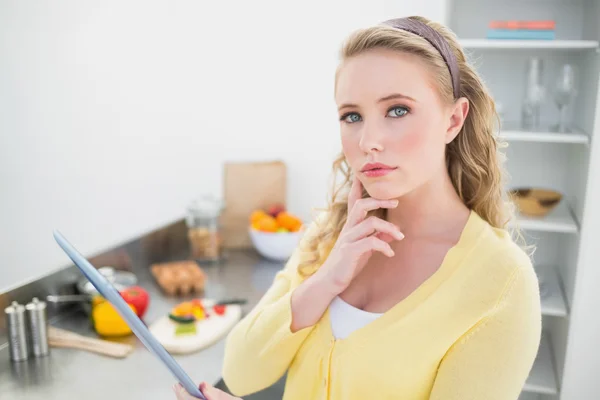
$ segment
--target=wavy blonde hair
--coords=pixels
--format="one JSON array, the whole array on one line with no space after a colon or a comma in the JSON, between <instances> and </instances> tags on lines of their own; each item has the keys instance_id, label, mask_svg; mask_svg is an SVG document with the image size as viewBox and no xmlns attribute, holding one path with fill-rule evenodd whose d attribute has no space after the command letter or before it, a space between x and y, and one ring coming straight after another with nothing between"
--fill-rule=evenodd
<instances>
[{"instance_id":1,"label":"wavy blonde hair","mask_svg":"<svg viewBox=\"0 0 600 400\"><path fill-rule=\"evenodd\" d=\"M455 35L443 25L418 16L412 18L430 26L443 36L456 56L460 77L460 96L468 99L470 107L462 129L454 140L447 145L445 154L447 169L454 188L466 206L473 210L493 227L504 228L513 215L513 205L506 197L503 180L506 175L503 166L505 156L498 150L506 145L494 134L500 122L492 96L472 66L468 63ZM430 67L431 76L435 78L440 97L450 105L454 100L452 81L447 65L438 51L424 38L383 24L355 31L344 44L341 51L341 63L336 73L336 80L343 61L369 50L382 48L417 55ZM328 206L318 221L314 232L304 241L303 258L298 267L298 272L305 277L312 274L326 258L346 222L348 212L347 201L348 192L351 185L351 170L342 152L333 163L333 188ZM385 211L379 210L371 213L385 218ZM363 198L368 195L363 190Z\"/></svg>"}]
</instances>

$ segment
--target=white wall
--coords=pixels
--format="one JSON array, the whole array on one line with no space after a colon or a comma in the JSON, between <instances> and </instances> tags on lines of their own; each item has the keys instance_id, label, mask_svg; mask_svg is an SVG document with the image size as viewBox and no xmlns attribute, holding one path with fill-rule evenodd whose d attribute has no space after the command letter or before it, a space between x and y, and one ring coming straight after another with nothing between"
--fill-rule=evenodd
<instances>
[{"instance_id":1,"label":"white wall","mask_svg":"<svg viewBox=\"0 0 600 400\"><path fill-rule=\"evenodd\" d=\"M289 208L306 217L312 207L324 205L331 160L339 149L336 117L332 94L333 75L341 41L353 28L398 16L421 14L443 22L445 8L443 0L423 2L395 1L249 1L209 2L187 1L137 1L127 0L96 2L85 0L27 2L0 0L0 264L0 292L68 264L51 237L53 228L61 229L84 254L93 254L181 217L187 201L202 192L221 192L221 167L224 160L284 159L289 165Z\"/></svg>"}]
</instances>

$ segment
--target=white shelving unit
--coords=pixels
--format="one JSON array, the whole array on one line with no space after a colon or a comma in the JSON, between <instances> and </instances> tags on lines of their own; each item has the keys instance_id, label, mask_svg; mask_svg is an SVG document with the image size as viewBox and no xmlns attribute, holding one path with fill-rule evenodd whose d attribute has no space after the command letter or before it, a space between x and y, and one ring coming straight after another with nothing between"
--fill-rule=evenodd
<instances>
[{"instance_id":1,"label":"white shelving unit","mask_svg":"<svg viewBox=\"0 0 600 400\"><path fill-rule=\"evenodd\" d=\"M527 242L536 246L533 261L540 281L543 321L543 335L536 360L521 395L520 400L565 400L595 398L599 393L586 391L590 387L600 388L600 384L581 378L581 371L590 368L590 350L597 348L600 341L590 343L589 325L600 304L600 293L587 283L590 275L599 280L600 259L597 239L600 235L600 215L594 210L600 202L600 185L594 188L594 182L600 182L600 147L598 143L600 126L600 0L446 0L447 24L459 38L467 56L480 74L497 102L502 104L502 121L498 135L509 143L507 166L510 177L509 188L541 187L560 191L564 196L555 209L544 217L518 216L514 222L525 234ZM556 40L490 40L485 37L490 20L552 20L556 22ZM523 129L520 124L522 103L525 92L527 62L532 56L543 60L542 73L546 94L541 113L541 127L534 130ZM566 134L553 130L558 114L553 95L561 66L568 63L576 68L577 95L571 109L572 130ZM580 278L585 270L586 280ZM598 302L590 305L590 298Z\"/></svg>"},{"instance_id":2,"label":"white shelving unit","mask_svg":"<svg viewBox=\"0 0 600 400\"><path fill-rule=\"evenodd\" d=\"M589 135L579 130L574 130L573 132L565 133L553 132L548 129L542 129L535 131L518 129L518 124L513 122L505 123L503 121L501 130L498 135L503 139L510 142L525 142L548 143L574 144L583 145L589 145L590 141Z\"/></svg>"},{"instance_id":3,"label":"white shelving unit","mask_svg":"<svg viewBox=\"0 0 600 400\"><path fill-rule=\"evenodd\" d=\"M551 348L546 332L544 332L542 338L538 354L529 377L524 387L524 391L534 393L554 395L558 394L558 389Z\"/></svg>"},{"instance_id":4,"label":"white shelving unit","mask_svg":"<svg viewBox=\"0 0 600 400\"><path fill-rule=\"evenodd\" d=\"M522 392L518 400L540 400L540 398L538 394L530 392Z\"/></svg>"},{"instance_id":5,"label":"white shelving unit","mask_svg":"<svg viewBox=\"0 0 600 400\"><path fill-rule=\"evenodd\" d=\"M577 133L569 134L550 132L506 131L502 131L500 136L508 141L518 142L517 141L529 142L550 143L580 144L589 144L589 137L582 133Z\"/></svg>"},{"instance_id":6,"label":"white shelving unit","mask_svg":"<svg viewBox=\"0 0 600 400\"><path fill-rule=\"evenodd\" d=\"M579 229L577 221L566 203L562 200L550 213L543 217L534 217L519 215L517 222L518 227L525 230L545 232L564 233L577 234Z\"/></svg>"},{"instance_id":7,"label":"white shelving unit","mask_svg":"<svg viewBox=\"0 0 600 400\"><path fill-rule=\"evenodd\" d=\"M540 49L582 50L583 49L596 49L599 45L598 41L590 40L500 40L478 39L463 39L460 42L463 47L467 49L512 49L517 50Z\"/></svg>"},{"instance_id":8,"label":"white shelving unit","mask_svg":"<svg viewBox=\"0 0 600 400\"><path fill-rule=\"evenodd\" d=\"M544 268L538 268L537 271L539 277L540 285L542 314L547 316L562 317L568 317L568 311L566 298L558 276L558 270L551 266L547 266Z\"/></svg>"}]
</instances>

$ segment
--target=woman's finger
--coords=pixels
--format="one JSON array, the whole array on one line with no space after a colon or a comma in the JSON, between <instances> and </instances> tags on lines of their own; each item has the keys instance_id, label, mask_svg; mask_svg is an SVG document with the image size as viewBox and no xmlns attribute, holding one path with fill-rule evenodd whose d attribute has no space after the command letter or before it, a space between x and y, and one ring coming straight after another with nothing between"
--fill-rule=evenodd
<instances>
[{"instance_id":1,"label":"woman's finger","mask_svg":"<svg viewBox=\"0 0 600 400\"><path fill-rule=\"evenodd\" d=\"M381 200L368 197L370 198L362 198L357 200L354 204L353 208L349 212L347 220L346 225L350 228L356 225L362 221L366 218L368 212L374 210L381 208L395 208L398 204L398 200L394 199L390 200Z\"/></svg>"},{"instance_id":2,"label":"woman's finger","mask_svg":"<svg viewBox=\"0 0 600 400\"><path fill-rule=\"evenodd\" d=\"M348 213L353 208L356 202L357 201L362 198L362 188L363 190L362 184L357 175L354 175L353 178L351 187L348 198Z\"/></svg>"},{"instance_id":3,"label":"woman's finger","mask_svg":"<svg viewBox=\"0 0 600 400\"><path fill-rule=\"evenodd\" d=\"M396 238L386 233L382 232L378 232L375 236L387 243L391 243L392 241L397 240Z\"/></svg>"},{"instance_id":4,"label":"woman's finger","mask_svg":"<svg viewBox=\"0 0 600 400\"><path fill-rule=\"evenodd\" d=\"M215 388L209 384L204 382L200 385L200 389L205 396L206 396L207 400L242 400L242 399L230 395L220 390Z\"/></svg>"},{"instance_id":5,"label":"woman's finger","mask_svg":"<svg viewBox=\"0 0 600 400\"><path fill-rule=\"evenodd\" d=\"M192 400L194 399L183 387L180 383L178 383L172 386L175 393L177 400Z\"/></svg>"},{"instance_id":6,"label":"woman's finger","mask_svg":"<svg viewBox=\"0 0 600 400\"><path fill-rule=\"evenodd\" d=\"M348 245L349 251L355 252L355 257L359 257L369 252L378 251L389 257L393 257L395 253L394 252L389 244L380 239L375 236L371 236L361 239L358 241Z\"/></svg>"},{"instance_id":7,"label":"woman's finger","mask_svg":"<svg viewBox=\"0 0 600 400\"><path fill-rule=\"evenodd\" d=\"M349 229L345 234L343 239L349 242L353 242L368 236L378 233L384 233L393 239L401 240L405 237L400 231L398 227L392 223L377 217L371 216Z\"/></svg>"}]
</instances>

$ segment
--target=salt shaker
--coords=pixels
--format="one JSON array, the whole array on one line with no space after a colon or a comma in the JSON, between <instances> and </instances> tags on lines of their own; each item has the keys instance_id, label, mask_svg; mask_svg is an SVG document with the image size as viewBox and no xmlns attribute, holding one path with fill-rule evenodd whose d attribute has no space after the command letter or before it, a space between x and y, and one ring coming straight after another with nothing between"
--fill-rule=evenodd
<instances>
[{"instance_id":1,"label":"salt shaker","mask_svg":"<svg viewBox=\"0 0 600 400\"><path fill-rule=\"evenodd\" d=\"M49 353L48 336L48 323L47 318L46 303L34 297L31 302L25 306L30 329L31 337L32 351L35 357L40 357L45 356Z\"/></svg>"},{"instance_id":2,"label":"salt shaker","mask_svg":"<svg viewBox=\"0 0 600 400\"><path fill-rule=\"evenodd\" d=\"M8 337L10 357L12 361L22 361L28 359L29 354L27 336L26 326L25 307L14 300L11 305L5 308L5 314Z\"/></svg>"}]
</instances>

